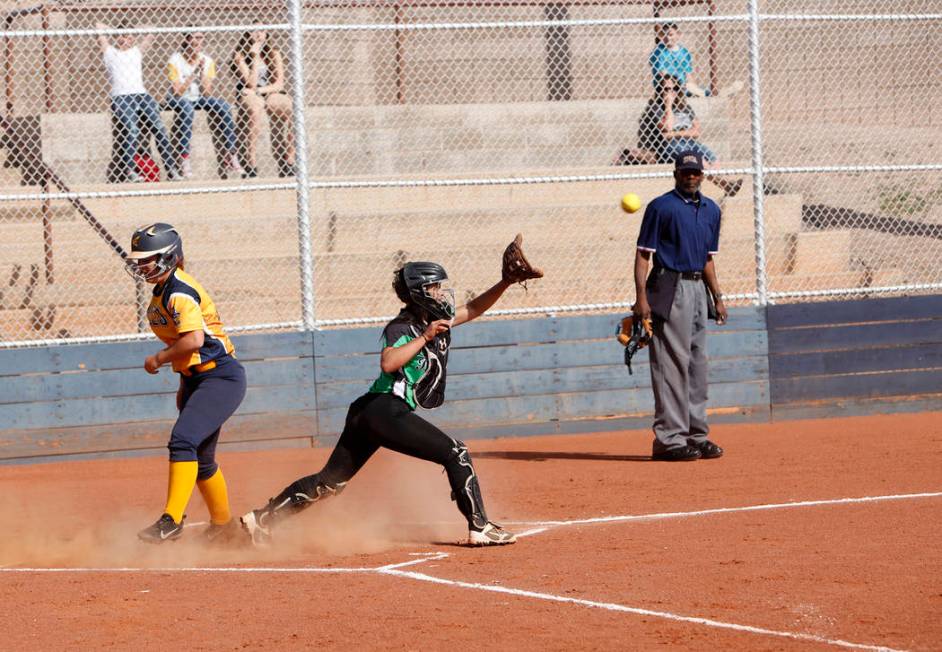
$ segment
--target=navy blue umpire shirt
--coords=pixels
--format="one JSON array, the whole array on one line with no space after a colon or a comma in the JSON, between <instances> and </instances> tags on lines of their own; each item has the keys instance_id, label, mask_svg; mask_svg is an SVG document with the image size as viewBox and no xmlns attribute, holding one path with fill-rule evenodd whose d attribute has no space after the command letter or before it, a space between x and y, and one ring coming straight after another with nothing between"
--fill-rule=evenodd
<instances>
[{"instance_id":1,"label":"navy blue umpire shirt","mask_svg":"<svg viewBox=\"0 0 942 652\"><path fill-rule=\"evenodd\" d=\"M704 270L708 255L718 253L721 213L719 206L711 199L698 192L698 201L686 198L675 189L649 202L643 218L637 243L638 249L654 253L655 267L662 267L681 272L698 272Z\"/></svg>"}]
</instances>

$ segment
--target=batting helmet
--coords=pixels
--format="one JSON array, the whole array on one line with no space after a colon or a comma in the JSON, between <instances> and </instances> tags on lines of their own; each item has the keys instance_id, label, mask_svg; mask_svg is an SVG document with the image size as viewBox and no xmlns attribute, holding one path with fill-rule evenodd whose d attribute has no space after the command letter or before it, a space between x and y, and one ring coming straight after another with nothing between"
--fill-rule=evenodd
<instances>
[{"instance_id":1,"label":"batting helmet","mask_svg":"<svg viewBox=\"0 0 942 652\"><path fill-rule=\"evenodd\" d=\"M148 282L153 282L167 272L178 266L183 259L182 239L176 230L172 225L164 223L155 223L138 228L132 235L131 251L127 256L126 265L129 273Z\"/></svg>"},{"instance_id":2,"label":"batting helmet","mask_svg":"<svg viewBox=\"0 0 942 652\"><path fill-rule=\"evenodd\" d=\"M401 294L406 294L411 301L428 312L432 319L453 319L455 315L455 303L454 290L443 286L448 280L447 273L441 265L431 262L407 262L398 272L398 285L405 293L397 292L402 300L406 298ZM437 285L437 289L430 288Z\"/></svg>"}]
</instances>

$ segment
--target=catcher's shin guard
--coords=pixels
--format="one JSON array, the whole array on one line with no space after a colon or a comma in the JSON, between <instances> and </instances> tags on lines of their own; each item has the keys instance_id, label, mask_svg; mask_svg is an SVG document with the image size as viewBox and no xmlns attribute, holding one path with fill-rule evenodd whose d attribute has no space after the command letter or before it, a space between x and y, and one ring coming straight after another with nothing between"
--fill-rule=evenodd
<instances>
[{"instance_id":1,"label":"catcher's shin guard","mask_svg":"<svg viewBox=\"0 0 942 652\"><path fill-rule=\"evenodd\" d=\"M250 512L241 517L242 525L252 537L253 543L258 544L267 543L270 539L272 525L286 516L299 513L318 501L341 493L346 486L346 482L330 482L322 480L320 474L314 474L297 480L283 490L277 497L270 499L265 507Z\"/></svg>"},{"instance_id":2,"label":"catcher's shin guard","mask_svg":"<svg viewBox=\"0 0 942 652\"><path fill-rule=\"evenodd\" d=\"M456 501L458 508L468 521L469 529L476 530L483 530L488 524L480 488L473 466L468 449L464 443L454 439L453 456L444 464L452 490L452 499Z\"/></svg>"}]
</instances>

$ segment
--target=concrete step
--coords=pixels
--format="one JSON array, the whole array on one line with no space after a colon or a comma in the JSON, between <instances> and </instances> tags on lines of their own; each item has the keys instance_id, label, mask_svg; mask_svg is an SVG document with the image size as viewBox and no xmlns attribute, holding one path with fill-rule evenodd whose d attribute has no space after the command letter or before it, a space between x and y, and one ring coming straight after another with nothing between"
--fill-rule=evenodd
<instances>
[{"instance_id":1,"label":"concrete step","mask_svg":"<svg viewBox=\"0 0 942 652\"><path fill-rule=\"evenodd\" d=\"M516 102L506 103L375 105L344 102L336 106L306 106L310 166L314 175L331 176L355 173L388 174L509 171L524 168L559 166L561 162L579 166L606 165L620 148L635 145L633 133L648 98L640 97L605 100L576 100L565 102ZM49 113L40 116L44 158L71 184L104 181L111 154L111 118L107 110L93 113ZM708 142L722 160L729 160L731 147L727 100L723 98L691 99ZM194 125L193 162L198 179L216 179L216 159L206 121L198 112ZM265 176L275 175L270 152L270 129L263 124L258 144L260 172ZM173 112L164 111L161 118L168 127L173 123ZM412 89L421 98L422 89Z\"/></svg>"},{"instance_id":2,"label":"concrete step","mask_svg":"<svg viewBox=\"0 0 942 652\"><path fill-rule=\"evenodd\" d=\"M802 198L800 194L779 194L777 195L767 195L764 200L764 208L765 230L767 235L781 235L799 232L802 228ZM750 187L744 187L734 198L727 198L722 202L723 216L722 229L724 235L732 235L752 237L755 231L754 204Z\"/></svg>"},{"instance_id":3,"label":"concrete step","mask_svg":"<svg viewBox=\"0 0 942 652\"><path fill-rule=\"evenodd\" d=\"M15 200L13 201L0 201L0 230L4 225L15 223L42 224L44 209L41 202L33 200ZM70 222L75 221L79 218L73 207L65 201L52 201L46 208L48 217L54 223Z\"/></svg>"},{"instance_id":4,"label":"concrete step","mask_svg":"<svg viewBox=\"0 0 942 652\"><path fill-rule=\"evenodd\" d=\"M136 213L116 219L100 218L107 230L125 249L129 248L131 233L149 217L167 215L163 219L171 220L183 235L186 256L196 259L211 259L241 257L260 258L271 256L298 255L296 220L292 217L282 218L271 217L255 220L222 217L206 218L161 213ZM54 221L52 225L53 252L56 259L78 259L99 258L108 265L114 256L111 249L97 233L84 220ZM41 223L16 222L12 223L0 223L0 260L6 263L28 264L42 261L44 256L44 235Z\"/></svg>"},{"instance_id":5,"label":"concrete step","mask_svg":"<svg viewBox=\"0 0 942 652\"><path fill-rule=\"evenodd\" d=\"M517 232L523 232L528 242L550 243L583 237L599 240L636 240L643 212L628 216L620 208L617 201L593 202L587 196L581 204L547 206L542 204L509 208L483 208L459 205L443 208L408 211L396 210L380 214L365 213L333 214L326 223L320 222L315 226L316 249L331 251L369 251L385 248L401 248L425 238L429 240L448 239L469 244L501 243ZM801 218L801 197L780 195L766 198L766 215L772 218L767 234L774 239L799 230ZM754 219L751 198L739 199L725 201L722 235L725 242L753 241Z\"/></svg>"},{"instance_id":6,"label":"concrete step","mask_svg":"<svg viewBox=\"0 0 942 652\"><path fill-rule=\"evenodd\" d=\"M121 333L137 333L137 310L133 302L111 304L107 306L107 323L103 323L103 311L100 305L74 305L40 304L26 309L0 310L0 341L13 341L37 339L47 339L51 337L91 337ZM300 308L277 299L257 300L235 301L219 305L220 316L226 326L287 322L299 320Z\"/></svg>"},{"instance_id":7,"label":"concrete step","mask_svg":"<svg viewBox=\"0 0 942 652\"><path fill-rule=\"evenodd\" d=\"M0 188L14 187L16 188L20 187L22 179L22 174L18 168L12 165L7 165L8 157L6 148L0 148Z\"/></svg>"},{"instance_id":8,"label":"concrete step","mask_svg":"<svg viewBox=\"0 0 942 652\"><path fill-rule=\"evenodd\" d=\"M570 237L558 230L569 229L575 238L591 227L596 238L635 237L643 212L628 216L618 209L619 198L628 189L639 193L645 203L670 188L670 179L642 179L629 182L604 182L510 186L334 190L315 192L311 204L314 251L360 251L403 246L390 244L398 238L411 243L426 233L445 238L451 235L456 241L501 242L520 229L530 238ZM240 248L250 244L253 252L262 255L287 255L296 249L296 205L293 191L263 191L257 192L145 197L98 198L84 200L93 213L119 242L125 242L134 228L151 218L169 220L182 231L189 254L209 259L237 244ZM27 262L21 257L13 259L13 249L28 249L21 255L30 261L41 247L42 231L33 229L40 202L17 202L10 209L23 225L18 231L14 222L0 220L0 233L6 259ZM56 246L81 243L87 247L100 239L65 203L56 203L52 234ZM800 223L800 199L796 196L772 196L766 199L772 233L784 232ZM747 193L725 201L724 233L752 233L752 203ZM108 191L109 185L78 186L77 190ZM193 182L159 185L170 188L195 187ZM79 225L73 231L63 230L65 220ZM715 191L711 184L704 184L707 195ZM649 169L668 169L664 165Z\"/></svg>"},{"instance_id":9,"label":"concrete step","mask_svg":"<svg viewBox=\"0 0 942 652\"><path fill-rule=\"evenodd\" d=\"M643 204L673 188L673 179L664 177L608 181L533 183L515 185L423 186L338 189L319 189L312 192L311 204L316 211L339 216L417 212L461 208L469 210L509 209L597 204L610 204L617 206L623 193L633 192L639 195ZM520 167L509 176L533 178L556 176L604 175L616 173L671 173L669 165L617 167L602 165L547 168L543 167ZM420 175L409 174L393 176L339 177L338 181L399 180L420 182L429 180L478 177L456 174L429 173ZM704 183L704 194L719 200L723 194L712 184Z\"/></svg>"},{"instance_id":10,"label":"concrete step","mask_svg":"<svg viewBox=\"0 0 942 652\"><path fill-rule=\"evenodd\" d=\"M481 292L499 278L502 251L507 239L494 243L469 243L456 247L453 241L438 247L429 244L385 251L316 253L314 260L314 282L318 298L353 296L372 292L389 293L393 271L406 260L434 260L442 262L461 291ZM560 297L574 291L586 302L606 284L622 297L633 293L631 278L636 236L632 233L604 239L589 232L580 240L552 238L525 240L525 248L531 261L545 270L546 277L535 284L540 294L555 293ZM246 251L243 257L233 257L230 250L227 257L206 258L193 256L187 268L203 284L218 303L254 298L275 298L288 302L296 302L300 293L300 274L296 255L255 255ZM80 258L60 257L54 269L56 284L47 293L59 292L58 303L81 304L133 300L133 283L115 255L107 255ZM717 264L726 292L751 291L754 286L754 248L751 242L723 242ZM777 254L770 245L769 256L771 262L788 258L786 253ZM28 268L22 267L17 292L22 292ZM772 264L773 274L781 271ZM783 241L783 250L791 241Z\"/></svg>"},{"instance_id":11,"label":"concrete step","mask_svg":"<svg viewBox=\"0 0 942 652\"><path fill-rule=\"evenodd\" d=\"M855 244L856 233L852 230L827 230L825 231L811 231L798 233L797 237L794 261L791 273L797 276L801 276L837 274L849 271L851 260L851 252Z\"/></svg>"},{"instance_id":12,"label":"concrete step","mask_svg":"<svg viewBox=\"0 0 942 652\"><path fill-rule=\"evenodd\" d=\"M769 279L769 290L774 292L807 291L815 291L848 288L868 287L867 274L863 271L845 271L802 274L798 273L783 275L772 275Z\"/></svg>"}]
</instances>

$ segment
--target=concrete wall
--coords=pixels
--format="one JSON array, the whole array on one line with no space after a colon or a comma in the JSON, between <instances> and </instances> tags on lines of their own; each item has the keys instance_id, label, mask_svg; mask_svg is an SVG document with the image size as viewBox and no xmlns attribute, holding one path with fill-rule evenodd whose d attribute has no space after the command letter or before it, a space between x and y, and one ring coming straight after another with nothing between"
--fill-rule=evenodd
<instances>
[{"instance_id":1,"label":"concrete wall","mask_svg":"<svg viewBox=\"0 0 942 652\"><path fill-rule=\"evenodd\" d=\"M727 326L709 328L710 417L713 422L778 419L942 409L942 295L733 309ZM448 400L443 408L421 414L461 438L650 427L653 402L646 351L634 359L634 376L622 364L623 349L612 336L620 313L587 316L476 322L455 331L449 369ZM175 376L165 370L154 376L144 373L140 363L158 344L143 342L0 351L0 460L18 462L93 455L162 452L174 415ZM365 391L377 374L378 327L236 337L236 350L248 373L249 389L243 405L224 430L222 447L307 446L332 442L341 429L348 403Z\"/></svg>"}]
</instances>

